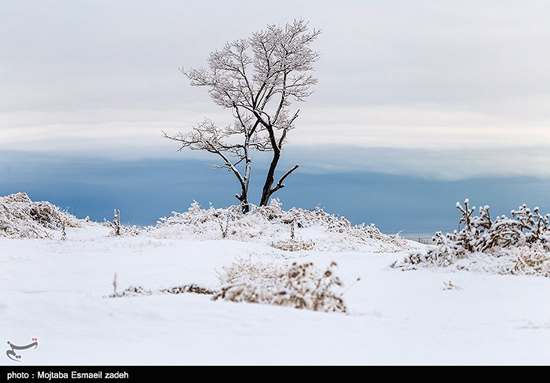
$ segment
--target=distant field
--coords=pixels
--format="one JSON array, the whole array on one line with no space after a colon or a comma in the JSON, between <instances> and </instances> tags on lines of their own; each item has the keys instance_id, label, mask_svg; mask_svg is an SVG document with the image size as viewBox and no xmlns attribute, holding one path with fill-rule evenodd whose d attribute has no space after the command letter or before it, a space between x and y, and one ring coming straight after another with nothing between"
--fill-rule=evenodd
<instances>
[{"instance_id":1,"label":"distant field","mask_svg":"<svg viewBox=\"0 0 550 383\"><path fill-rule=\"evenodd\" d=\"M410 240L411 240L424 244L432 244L432 237L434 236L435 232L435 231L431 232L412 232L408 233L403 231L400 235L404 238Z\"/></svg>"}]
</instances>

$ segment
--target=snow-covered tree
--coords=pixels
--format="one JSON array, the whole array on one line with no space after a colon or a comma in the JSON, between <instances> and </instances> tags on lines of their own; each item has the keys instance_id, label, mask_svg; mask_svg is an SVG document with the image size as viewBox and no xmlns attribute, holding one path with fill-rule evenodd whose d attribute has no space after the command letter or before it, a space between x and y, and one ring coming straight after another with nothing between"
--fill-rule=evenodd
<instances>
[{"instance_id":1,"label":"snow-covered tree","mask_svg":"<svg viewBox=\"0 0 550 383\"><path fill-rule=\"evenodd\" d=\"M170 135L164 132L166 138L179 142L179 149L203 150L217 155L221 160L221 164L212 166L226 169L234 174L240 184L241 192L235 196L241 203L243 213L249 212L249 186L252 164L252 151L271 152L271 161L266 173L259 206L266 206L274 193L284 187L283 181L297 169L298 164L286 171L276 183L275 175L289 131L293 129L300 110L291 110L292 101L304 101L312 92L311 88L318 80L311 75L313 64L319 59L319 53L311 49L310 45L320 34L320 30L310 30L305 20L295 20L283 26L270 25L264 30L254 33L248 38L228 42L222 49L211 52L208 58L206 68L185 70L181 68L182 73L189 79L192 86L206 87L212 100L222 108L231 110L233 122L222 128L207 118L187 132Z\"/></svg>"}]
</instances>

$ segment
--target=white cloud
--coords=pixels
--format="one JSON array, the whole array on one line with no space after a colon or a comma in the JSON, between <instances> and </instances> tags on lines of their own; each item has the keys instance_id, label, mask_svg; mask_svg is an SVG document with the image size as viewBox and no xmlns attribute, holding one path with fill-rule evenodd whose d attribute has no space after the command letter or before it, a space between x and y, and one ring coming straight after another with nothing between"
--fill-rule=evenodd
<instances>
[{"instance_id":1,"label":"white cloud","mask_svg":"<svg viewBox=\"0 0 550 383\"><path fill-rule=\"evenodd\" d=\"M543 1L472 1L452 2L430 1L320 1L280 2L260 7L253 1L183 3L185 2L99 1L57 1L55 7L40 1L12 2L5 6L0 20L0 150L28 150L122 158L194 156L198 153L175 154L175 144L161 138L160 129L174 132L191 126L206 116L225 124L230 116L210 103L205 89L191 88L175 67L204 65L207 54L228 40L243 37L269 23L284 23L295 17L303 17L324 31L316 46L323 54L315 72L319 80L316 93L303 106L297 129L290 137L289 152L293 145L314 158L318 169L361 169L408 174L416 172L433 177L470 177L482 174L521 174L548 177L550 136L550 77L546 76L550 61L550 24L547 19L550 3ZM324 150L324 155L315 157L315 147L330 145L352 148L344 162L339 151Z\"/></svg>"}]
</instances>

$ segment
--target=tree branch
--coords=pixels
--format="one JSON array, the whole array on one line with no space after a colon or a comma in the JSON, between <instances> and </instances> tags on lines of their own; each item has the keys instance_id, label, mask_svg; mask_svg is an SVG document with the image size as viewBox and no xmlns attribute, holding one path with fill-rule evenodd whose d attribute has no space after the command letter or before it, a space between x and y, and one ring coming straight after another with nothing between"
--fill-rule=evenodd
<instances>
[{"instance_id":1,"label":"tree branch","mask_svg":"<svg viewBox=\"0 0 550 383\"><path fill-rule=\"evenodd\" d=\"M277 191L285 187L285 186L282 182L299 167L299 164L296 164L296 165L287 171L280 179L274 188L271 189L270 192L272 194Z\"/></svg>"}]
</instances>

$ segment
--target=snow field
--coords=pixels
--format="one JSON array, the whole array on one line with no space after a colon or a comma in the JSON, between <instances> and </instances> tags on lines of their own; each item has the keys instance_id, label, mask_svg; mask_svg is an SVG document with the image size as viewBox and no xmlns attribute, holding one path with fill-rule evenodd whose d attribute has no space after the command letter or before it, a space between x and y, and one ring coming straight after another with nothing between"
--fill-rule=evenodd
<instances>
[{"instance_id":1,"label":"snow field","mask_svg":"<svg viewBox=\"0 0 550 383\"><path fill-rule=\"evenodd\" d=\"M113 237L110 229L96 224L89 224L82 228L67 228L67 239L0 239L0 292L0 334L5 341L24 344L32 337L39 338L39 348L21 352L23 363L48 365L85 364L117 365L216 364L345 364L349 365L410 364L547 364L550 356L550 306L546 303L550 292L550 281L544 277L500 275L443 269L424 269L405 271L389 268L390 264L404 257L405 252L327 251L316 250L291 252L275 249L268 244L224 239L195 241L138 236ZM247 256L258 262L288 263L294 261L312 262L322 270L333 261L338 263L337 273L347 288L357 277L362 279L343 295L349 314L315 312L284 307L210 300L211 296L188 293L177 295L157 294L111 299L115 271L119 291L131 285L139 285L152 290L194 283L213 289L218 287L217 270ZM0 364L16 363L6 358L0 358ZM446 289L449 281L460 289Z\"/></svg>"}]
</instances>

